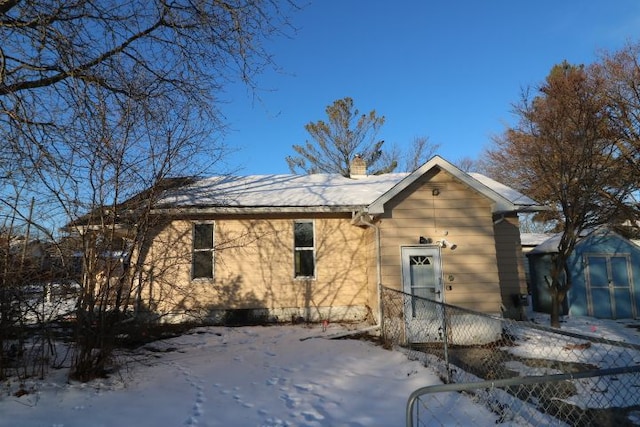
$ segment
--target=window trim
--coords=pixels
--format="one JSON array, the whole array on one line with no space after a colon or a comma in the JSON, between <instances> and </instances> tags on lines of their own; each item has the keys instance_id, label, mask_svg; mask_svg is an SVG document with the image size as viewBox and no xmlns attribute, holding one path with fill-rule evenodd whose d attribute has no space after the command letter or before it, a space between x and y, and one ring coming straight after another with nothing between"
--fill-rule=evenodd
<instances>
[{"instance_id":1,"label":"window trim","mask_svg":"<svg viewBox=\"0 0 640 427\"><path fill-rule=\"evenodd\" d=\"M216 231L215 221L199 221L195 222L191 222L192 226L191 257L191 270L190 277L191 281L209 281L215 279L215 229ZM211 268L211 276L203 276L195 277L195 264L194 255L198 252L211 252L211 259L212 263ZM212 244L211 248L195 248L195 240L196 226L198 225L211 225L212 239Z\"/></svg>"},{"instance_id":2,"label":"window trim","mask_svg":"<svg viewBox=\"0 0 640 427\"><path fill-rule=\"evenodd\" d=\"M293 221L293 237L292 241L293 251L293 276L295 280L301 280L316 279L317 275L316 240L315 219L297 219ZM295 232L296 224L300 223L310 223L312 226L312 231L313 245L309 247L298 247L294 244L296 243ZM311 251L312 255L313 263L313 271L312 275L298 275L296 271L296 253L303 251Z\"/></svg>"}]
</instances>

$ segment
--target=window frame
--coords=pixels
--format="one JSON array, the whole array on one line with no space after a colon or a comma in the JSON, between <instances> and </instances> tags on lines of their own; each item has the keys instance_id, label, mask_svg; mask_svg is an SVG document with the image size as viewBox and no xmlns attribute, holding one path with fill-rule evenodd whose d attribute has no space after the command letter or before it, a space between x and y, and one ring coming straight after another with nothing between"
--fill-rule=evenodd
<instances>
[{"instance_id":1,"label":"window frame","mask_svg":"<svg viewBox=\"0 0 640 427\"><path fill-rule=\"evenodd\" d=\"M315 219L298 219L293 221L293 276L295 280L315 279L317 275L316 244ZM311 224L312 240L313 244L310 246L296 246L296 224ZM312 256L313 268L311 275L298 274L297 261L297 256L298 252L311 252Z\"/></svg>"},{"instance_id":2,"label":"window frame","mask_svg":"<svg viewBox=\"0 0 640 427\"><path fill-rule=\"evenodd\" d=\"M207 281L215 279L215 231L216 227L214 221L200 221L198 222L192 222L191 260L191 272L190 277L192 281ZM205 253L210 251L211 257L211 269L210 276L196 276L196 266L195 257L196 253ZM211 226L211 247L201 248L196 248L196 226L206 225Z\"/></svg>"}]
</instances>

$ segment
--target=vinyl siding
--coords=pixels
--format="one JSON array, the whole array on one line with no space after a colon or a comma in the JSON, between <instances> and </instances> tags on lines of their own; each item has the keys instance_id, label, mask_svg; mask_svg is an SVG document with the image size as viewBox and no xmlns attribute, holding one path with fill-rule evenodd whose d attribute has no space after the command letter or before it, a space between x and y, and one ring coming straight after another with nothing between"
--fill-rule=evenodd
<instances>
[{"instance_id":1,"label":"vinyl siding","mask_svg":"<svg viewBox=\"0 0 640 427\"><path fill-rule=\"evenodd\" d=\"M145 296L148 306L163 312L179 312L227 309L264 309L297 308L311 311L331 307L367 307L372 299L369 283L371 258L369 254L372 232L350 224L350 215L339 217L308 218L293 216L278 218L249 219L242 217L215 217L215 271L213 280L191 280L191 234L192 220L173 220L159 228L146 256ZM316 278L294 278L293 227L294 219L310 219L314 221L316 265Z\"/></svg>"},{"instance_id":2,"label":"vinyl siding","mask_svg":"<svg viewBox=\"0 0 640 427\"><path fill-rule=\"evenodd\" d=\"M496 256L491 201L479 193L469 188L444 171L434 168L388 203L379 222L382 239L381 256L384 286L402 290L401 261L400 247L407 245L418 245L420 236L429 237L434 241L445 239L457 245L455 251L445 247L441 251L445 298L447 303L491 313L500 313L501 300L499 274ZM434 189L438 189L439 195L432 194Z\"/></svg>"},{"instance_id":3,"label":"vinyl siding","mask_svg":"<svg viewBox=\"0 0 640 427\"><path fill-rule=\"evenodd\" d=\"M520 295L526 295L527 291L519 228L519 221L516 213L497 218L495 223L496 247L496 251L498 258L499 274L501 286L502 301L506 316L518 319L522 319L524 315L520 301Z\"/></svg>"}]
</instances>

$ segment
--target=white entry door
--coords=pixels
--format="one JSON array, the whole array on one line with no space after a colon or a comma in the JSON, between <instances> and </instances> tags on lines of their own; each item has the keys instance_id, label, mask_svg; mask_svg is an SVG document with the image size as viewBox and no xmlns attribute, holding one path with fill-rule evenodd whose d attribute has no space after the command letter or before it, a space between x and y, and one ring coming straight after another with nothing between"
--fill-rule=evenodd
<instances>
[{"instance_id":1,"label":"white entry door","mask_svg":"<svg viewBox=\"0 0 640 427\"><path fill-rule=\"evenodd\" d=\"M410 295L405 300L404 314L406 327L407 341L413 343L441 341L443 337L442 322L442 308L434 302L443 302L444 296L442 286L442 279L440 255L440 247L405 247L401 248L402 258L402 280L404 293Z\"/></svg>"}]
</instances>

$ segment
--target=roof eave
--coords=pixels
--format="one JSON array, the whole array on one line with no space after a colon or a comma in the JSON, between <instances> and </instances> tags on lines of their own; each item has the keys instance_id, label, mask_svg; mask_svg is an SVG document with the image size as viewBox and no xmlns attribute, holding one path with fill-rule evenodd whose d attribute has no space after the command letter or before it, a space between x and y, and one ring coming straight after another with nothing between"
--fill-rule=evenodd
<instances>
[{"instance_id":1,"label":"roof eave","mask_svg":"<svg viewBox=\"0 0 640 427\"><path fill-rule=\"evenodd\" d=\"M496 214L517 213L532 213L546 211L550 210L550 208L546 206L538 205L522 205L510 204L506 205L502 204L495 204L494 208L492 213Z\"/></svg>"},{"instance_id":2,"label":"roof eave","mask_svg":"<svg viewBox=\"0 0 640 427\"><path fill-rule=\"evenodd\" d=\"M350 213L356 210L362 209L362 205L340 205L338 206L195 206L173 207L160 207L152 210L152 214L161 214L174 216L187 215L202 215L215 214L234 215L292 213Z\"/></svg>"}]
</instances>

